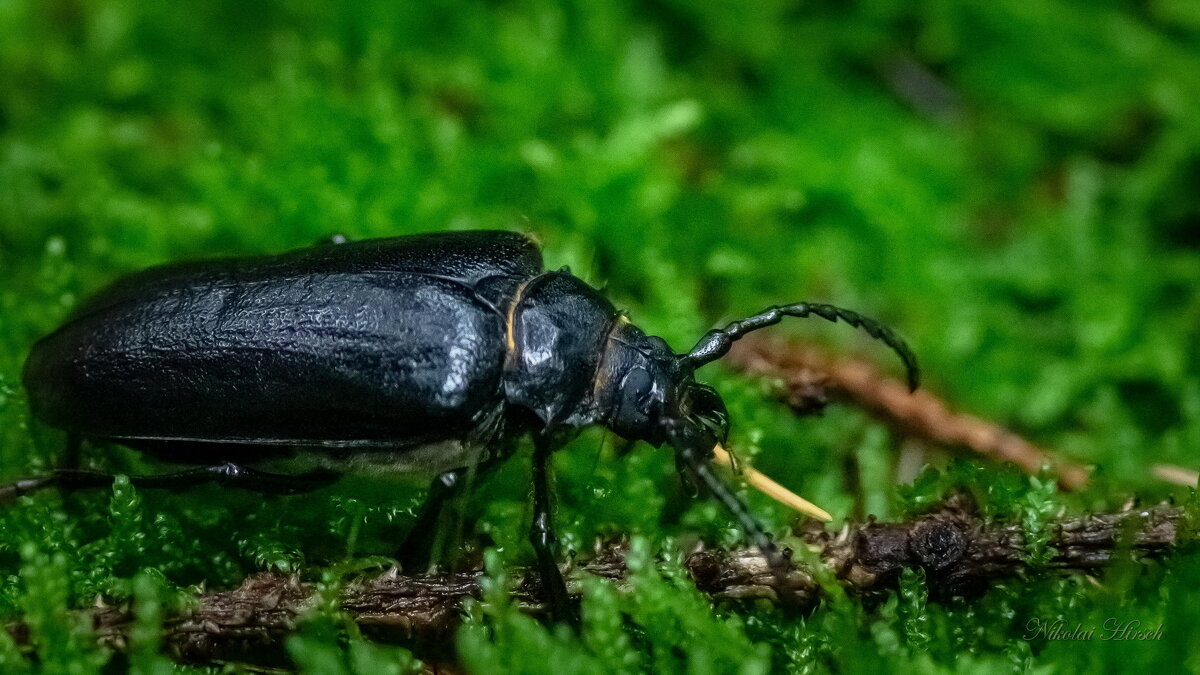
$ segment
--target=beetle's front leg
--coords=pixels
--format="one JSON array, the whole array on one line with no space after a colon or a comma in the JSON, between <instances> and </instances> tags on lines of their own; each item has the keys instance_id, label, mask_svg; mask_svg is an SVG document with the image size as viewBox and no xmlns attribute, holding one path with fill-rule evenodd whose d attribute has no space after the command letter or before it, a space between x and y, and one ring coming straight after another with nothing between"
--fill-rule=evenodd
<instances>
[{"instance_id":1,"label":"beetle's front leg","mask_svg":"<svg viewBox=\"0 0 1200 675\"><path fill-rule=\"evenodd\" d=\"M551 620L558 622L565 622L578 627L580 621L577 611L567 591L564 580L555 558L556 537L554 532L550 493L549 461L554 448L549 438L538 434L535 438L535 448L532 467L533 497L533 516L530 538L536 557L538 570L545 600L548 604Z\"/></svg>"}]
</instances>

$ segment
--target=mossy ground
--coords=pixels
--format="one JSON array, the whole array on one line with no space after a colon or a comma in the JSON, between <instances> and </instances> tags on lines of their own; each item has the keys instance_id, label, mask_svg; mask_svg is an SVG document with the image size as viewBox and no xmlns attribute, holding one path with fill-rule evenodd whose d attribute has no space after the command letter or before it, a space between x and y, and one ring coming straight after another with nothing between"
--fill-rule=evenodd
<instances>
[{"instance_id":1,"label":"mossy ground","mask_svg":"<svg viewBox=\"0 0 1200 675\"><path fill-rule=\"evenodd\" d=\"M854 410L835 409L819 420L795 420L756 385L715 370L707 375L726 395L736 423L733 444L776 478L842 516L857 502L881 517L899 517L959 482L971 486L992 512L1038 527L1054 509L1113 510L1134 494L1148 500L1187 495L1150 477L1156 461L1197 467L1200 427L1200 8L1189 0L799 3L577 2L354 3L336 10L318 2L172 3L0 0L0 464L7 479L44 470L63 446L61 436L30 421L18 373L31 342L54 327L80 297L125 272L173 259L297 248L336 232L359 238L430 230L499 227L534 231L544 240L549 264L564 265L606 290L641 325L681 349L718 321L782 300L825 299L877 316L906 334L923 360L928 386L961 407L1012 427L1071 458L1098 466L1090 490L1064 498L1012 470L969 459L908 489L893 480L898 439ZM584 599L588 625L581 638L541 629L501 604L476 614L459 639L462 661L472 672L673 672L1061 671L1198 669L1200 557L1184 553L1159 566L1119 565L1097 580L1032 577L1000 586L978 600L929 605L923 578L907 574L899 591L870 607L836 593L811 618L789 618L764 607L711 609L684 581L649 570L649 558L677 537L697 534L727 545L738 536L718 508L683 500L669 456L643 447L620 457L602 435L590 432L557 457L560 525L566 546L585 551L597 536L629 532L644 537L632 596L596 584ZM265 499L206 488L184 496L114 490L67 500L45 493L0 514L0 613L29 623L37 660L28 660L0 634L0 670L88 673L108 662L65 613L99 595L135 598L143 613L129 666L145 674L174 668L155 649L156 619L194 585L229 586L258 569L283 568L329 584L377 563L403 535L422 490L360 480L302 498ZM316 616L288 646L296 663L310 672L403 672L405 654L364 642L328 613ZM474 528L508 563L525 559L524 454L471 500ZM1162 641L1069 643L1022 639L1030 618L1100 626L1108 617L1165 626ZM797 324L786 329L891 363L889 355L836 327ZM94 465L127 472L149 468L119 448L93 451ZM787 514L757 495L748 495L756 511L781 530Z\"/></svg>"}]
</instances>

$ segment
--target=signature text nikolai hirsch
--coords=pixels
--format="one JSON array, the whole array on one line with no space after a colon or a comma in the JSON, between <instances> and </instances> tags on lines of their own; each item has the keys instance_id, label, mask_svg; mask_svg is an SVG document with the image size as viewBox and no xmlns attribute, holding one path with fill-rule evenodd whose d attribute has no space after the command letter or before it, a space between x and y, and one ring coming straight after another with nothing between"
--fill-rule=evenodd
<instances>
[{"instance_id":1,"label":"signature text nikolai hirsch","mask_svg":"<svg viewBox=\"0 0 1200 675\"><path fill-rule=\"evenodd\" d=\"M1099 627L1093 625L1085 626L1080 622L1069 626L1064 619L1048 620L1032 617L1025 626L1024 640L1032 640L1040 638L1050 641L1090 641L1098 639L1102 641L1114 641L1161 640L1163 635L1163 625L1152 626L1143 624L1140 620L1122 620L1115 618L1109 618Z\"/></svg>"}]
</instances>

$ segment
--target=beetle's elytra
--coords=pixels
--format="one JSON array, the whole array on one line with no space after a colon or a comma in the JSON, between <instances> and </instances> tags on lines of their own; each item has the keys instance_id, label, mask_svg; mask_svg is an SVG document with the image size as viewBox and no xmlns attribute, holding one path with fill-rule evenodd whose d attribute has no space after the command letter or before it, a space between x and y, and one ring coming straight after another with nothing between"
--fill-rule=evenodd
<instances>
[{"instance_id":1,"label":"beetle's elytra","mask_svg":"<svg viewBox=\"0 0 1200 675\"><path fill-rule=\"evenodd\" d=\"M727 435L728 419L719 394L694 379L695 369L724 355L739 336L793 315L845 320L884 341L901 355L916 386L916 361L901 339L884 326L848 310L808 302L778 307L706 334L691 352L680 355L624 319L607 299L567 271L543 271L540 249L529 237L508 231L429 234L319 246L277 256L206 261L153 268L122 279L85 302L61 328L34 345L23 376L33 415L73 437L113 440L167 460L193 465L181 473L135 478L135 483L153 487L182 486L208 480L260 490L296 491L324 483L351 469L424 469L440 473L414 532L418 539L433 528L438 508L470 466L488 467L507 457L517 438L529 433L535 441L533 546L551 603L561 617L570 614L565 588L552 555L547 456L585 425L599 424L628 439L672 447L681 467L729 508L753 540L775 559L774 546L743 505L709 470L713 449ZM82 487L104 485L111 477L65 468L51 475L14 484L0 494L22 494L44 486ZM296 455L314 464L300 476L263 470Z\"/></svg>"}]
</instances>

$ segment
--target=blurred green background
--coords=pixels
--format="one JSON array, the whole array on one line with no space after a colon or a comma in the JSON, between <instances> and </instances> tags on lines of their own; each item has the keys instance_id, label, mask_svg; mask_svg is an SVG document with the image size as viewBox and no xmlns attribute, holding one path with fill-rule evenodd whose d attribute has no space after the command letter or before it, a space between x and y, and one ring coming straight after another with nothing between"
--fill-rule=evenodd
<instances>
[{"instance_id":1,"label":"blurred green background","mask_svg":"<svg viewBox=\"0 0 1200 675\"><path fill-rule=\"evenodd\" d=\"M1190 494L1157 481L1149 470L1157 462L1200 467L1200 5L1192 0L921 2L510 2L202 3L0 0L0 472L12 479L47 468L62 448L62 436L29 421L18 373L31 342L54 328L81 297L128 271L168 260L293 249L338 232L357 239L443 229L510 228L538 234L551 266L565 265L606 292L642 326L683 350L711 325L779 301L821 300L860 310L898 327L921 357L929 388L962 409L996 421L1095 469L1092 488L1066 497L1012 469L967 458L906 488L894 479L899 438L855 410L833 408L821 419L797 420L772 401L765 386L716 369L706 376L726 394L735 422L733 445L785 484L843 517L853 509L897 519L958 483L980 495L990 513L1035 524L1066 510L1113 510L1135 494L1147 502ZM810 618L786 616L766 607L709 607L687 584L645 568L628 596L595 584L584 603L589 622L581 638L533 627L504 603L475 614L458 641L460 663L470 672L663 672L1066 671L1200 668L1200 606L1189 599L1200 579L1200 558L1184 552L1163 566L1120 565L1095 583L1040 575L998 586L982 598L929 604L921 575L907 574L899 590L870 605L835 594ZM3 671L88 672L101 668L170 672L156 646L153 610L128 662L96 650L67 611L103 594L148 608L178 604L196 583L221 588L271 567L334 583L392 553L422 495L418 480L398 500L393 485L353 481L305 498L267 499L206 489L186 496L137 493L126 485L71 500L40 494L0 513L0 612L30 624L35 660L0 634ZM716 506L683 500L669 456L641 447L623 455L600 432L586 434L558 457L561 531L566 547L587 552L596 538L633 532L648 556L694 534L730 546L738 535ZM400 672L412 666L407 653L349 637L336 614L316 612L287 646L294 665L311 672ZM524 453L470 500L466 545L497 545L508 563L527 561ZM1021 640L1030 617L1097 624L1112 616L1165 625L1163 641L1062 643ZM844 329L795 322L782 330L894 366L891 355ZM153 469L118 447L91 450L93 466L124 472ZM758 495L747 495L756 511L782 533L789 515Z\"/></svg>"}]
</instances>

